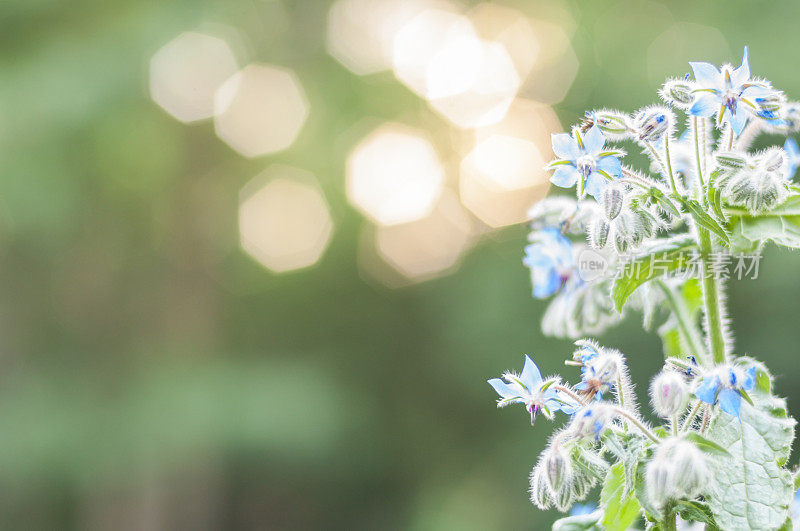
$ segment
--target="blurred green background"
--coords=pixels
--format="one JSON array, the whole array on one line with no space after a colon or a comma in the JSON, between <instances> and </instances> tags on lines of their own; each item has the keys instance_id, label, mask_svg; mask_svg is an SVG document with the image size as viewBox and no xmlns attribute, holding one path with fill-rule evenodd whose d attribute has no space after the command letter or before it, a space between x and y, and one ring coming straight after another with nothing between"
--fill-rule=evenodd
<instances>
[{"instance_id":1,"label":"blurred green background","mask_svg":"<svg viewBox=\"0 0 800 531\"><path fill-rule=\"evenodd\" d=\"M544 420L531 429L522 410L495 410L495 396L484 380L520 366L523 352L532 354L545 372L563 371L571 342L542 337L538 324L546 304L533 300L521 258L526 229L520 225L488 233L450 275L397 289L386 287L359 267L359 239L366 222L345 196L345 160L358 139L351 131L365 120L417 120L416 127L443 121L389 73L358 77L325 52L328 1L320 0L153 1L5 0L0 6L0 464L0 520L6 529L542 529L557 515L539 512L527 501L527 475L552 428ZM800 76L794 51L800 47L800 2L694 1L561 2L511 0L497 3L566 26L578 64L577 76L554 109L564 124L574 123L587 108L610 106L632 111L653 101L663 77L684 75L688 59L739 63L742 45L750 45L752 70L792 96L800 97ZM149 97L148 63L155 52L178 34L212 25L235 28L238 41L231 44L240 63L263 62L291 68L302 83L311 112L291 148L269 157L244 158L216 137L212 121L186 126L163 111ZM274 162L313 171L330 207L334 230L329 247L313 268L273 274L240 249L237 222L240 188ZM739 353L758 355L771 367L793 411L800 411L796 355L800 257L769 251L758 279L733 283L729 294ZM642 401L648 380L661 364L660 344L654 333L642 333L637 315L599 339L627 353Z\"/></svg>"}]
</instances>

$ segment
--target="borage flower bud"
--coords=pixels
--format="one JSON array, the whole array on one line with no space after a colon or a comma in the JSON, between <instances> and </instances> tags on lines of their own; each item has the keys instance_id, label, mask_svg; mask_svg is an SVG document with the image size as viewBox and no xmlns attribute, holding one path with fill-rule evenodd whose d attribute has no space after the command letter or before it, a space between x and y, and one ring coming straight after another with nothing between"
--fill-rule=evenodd
<instances>
[{"instance_id":1,"label":"borage flower bud","mask_svg":"<svg viewBox=\"0 0 800 531\"><path fill-rule=\"evenodd\" d=\"M667 103L682 108L688 108L694 100L694 96L691 84L687 81L683 79L671 79L666 81L659 92L660 97Z\"/></svg>"},{"instance_id":2,"label":"borage flower bud","mask_svg":"<svg viewBox=\"0 0 800 531\"><path fill-rule=\"evenodd\" d=\"M660 140L668 130L671 124L674 120L671 111L663 107L649 107L639 111L634 120L634 130L638 140L645 142L656 142Z\"/></svg>"},{"instance_id":3,"label":"borage flower bud","mask_svg":"<svg viewBox=\"0 0 800 531\"><path fill-rule=\"evenodd\" d=\"M781 107L786 99L780 91L770 91L759 97L755 97L755 104L757 109L756 113L758 116L767 120L774 120L779 119Z\"/></svg>"},{"instance_id":4,"label":"borage flower bud","mask_svg":"<svg viewBox=\"0 0 800 531\"><path fill-rule=\"evenodd\" d=\"M585 407L577 411L574 416L569 428L572 435L578 438L589 439L598 439L600 435L612 417L612 411L608 405L603 403L597 403Z\"/></svg>"},{"instance_id":5,"label":"borage flower bud","mask_svg":"<svg viewBox=\"0 0 800 531\"><path fill-rule=\"evenodd\" d=\"M657 415L663 418L670 418L682 411L685 407L689 397L689 392L688 385L682 376L678 373L674 371L662 371L653 380L650 387L650 395L654 410Z\"/></svg>"},{"instance_id":6,"label":"borage flower bud","mask_svg":"<svg viewBox=\"0 0 800 531\"><path fill-rule=\"evenodd\" d=\"M785 153L781 148L772 147L757 155L755 160L748 160L743 168L734 170L720 178L720 189L724 198L732 205L743 206L751 212L756 213L767 210L784 201L788 195L789 191L787 178L787 158Z\"/></svg>"},{"instance_id":7,"label":"borage flower bud","mask_svg":"<svg viewBox=\"0 0 800 531\"><path fill-rule=\"evenodd\" d=\"M628 137L630 130L628 123L628 116L621 112L613 110L604 109L596 111L587 111L581 125L583 130L587 130L595 123L608 139L614 141L622 140Z\"/></svg>"},{"instance_id":8,"label":"borage flower bud","mask_svg":"<svg viewBox=\"0 0 800 531\"><path fill-rule=\"evenodd\" d=\"M610 229L609 223L604 219L597 219L589 226L588 233L588 241L592 247L598 250L603 249L607 243Z\"/></svg>"},{"instance_id":9,"label":"borage flower bud","mask_svg":"<svg viewBox=\"0 0 800 531\"><path fill-rule=\"evenodd\" d=\"M614 220L619 214L622 209L625 197L625 191L622 185L615 183L611 183L605 188L601 194L601 202L605 216L609 220Z\"/></svg>"},{"instance_id":10,"label":"borage flower bud","mask_svg":"<svg viewBox=\"0 0 800 531\"><path fill-rule=\"evenodd\" d=\"M530 482L530 500L536 507L542 510L547 510L552 504L549 493L548 486L544 477L542 466L538 465L533 468L529 478Z\"/></svg>"},{"instance_id":11,"label":"borage flower bud","mask_svg":"<svg viewBox=\"0 0 800 531\"><path fill-rule=\"evenodd\" d=\"M560 492L565 485L570 486L573 474L571 464L568 455L559 447L552 446L545 451L542 457L542 468L545 474L545 478L550 488L554 494Z\"/></svg>"},{"instance_id":12,"label":"borage flower bud","mask_svg":"<svg viewBox=\"0 0 800 531\"><path fill-rule=\"evenodd\" d=\"M646 465L645 476L646 488L648 496L653 503L660 507L666 504L675 489L675 483L672 474L672 468L668 465L670 464L655 458Z\"/></svg>"},{"instance_id":13,"label":"borage flower bud","mask_svg":"<svg viewBox=\"0 0 800 531\"><path fill-rule=\"evenodd\" d=\"M675 473L674 473L677 495L688 498L692 498L699 494L706 485L710 476L710 472L704 454L691 442L684 440L676 440L672 449L671 459L675 468Z\"/></svg>"}]
</instances>

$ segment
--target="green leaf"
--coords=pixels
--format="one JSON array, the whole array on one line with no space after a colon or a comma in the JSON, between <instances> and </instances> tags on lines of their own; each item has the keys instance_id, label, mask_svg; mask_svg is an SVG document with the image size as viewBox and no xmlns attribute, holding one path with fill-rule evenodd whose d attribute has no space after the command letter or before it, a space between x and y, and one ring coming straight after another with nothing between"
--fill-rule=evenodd
<instances>
[{"instance_id":1,"label":"green leaf","mask_svg":"<svg viewBox=\"0 0 800 531\"><path fill-rule=\"evenodd\" d=\"M736 244L733 249L737 250L757 247L760 242L771 241L778 245L793 248L800 248L800 193L794 193L788 197L786 201L771 211L755 215L740 209L729 209L728 213L733 215L729 223L729 229L732 234L732 241Z\"/></svg>"},{"instance_id":2,"label":"green leaf","mask_svg":"<svg viewBox=\"0 0 800 531\"><path fill-rule=\"evenodd\" d=\"M714 217L707 213L705 209L697 200L685 198L673 193L672 197L681 204L685 211L691 215L697 224L702 226L713 233L724 242L729 242L729 235L722 226Z\"/></svg>"},{"instance_id":3,"label":"green leaf","mask_svg":"<svg viewBox=\"0 0 800 531\"><path fill-rule=\"evenodd\" d=\"M582 531L597 530L601 529L598 525L604 513L600 510L587 514L571 516L560 519L553 523L552 530L555 531Z\"/></svg>"},{"instance_id":4,"label":"green leaf","mask_svg":"<svg viewBox=\"0 0 800 531\"><path fill-rule=\"evenodd\" d=\"M709 531L717 531L718 527L714 519L713 514L707 504L697 501L681 500L676 502L675 509L680 515L683 520L694 522L700 522L707 525L706 529Z\"/></svg>"},{"instance_id":5,"label":"green leaf","mask_svg":"<svg viewBox=\"0 0 800 531\"><path fill-rule=\"evenodd\" d=\"M612 466L605 480L601 493L600 500L604 513L601 524L606 531L626 531L640 515L641 507L632 490L623 496L625 484L625 468L622 463Z\"/></svg>"},{"instance_id":6,"label":"green leaf","mask_svg":"<svg viewBox=\"0 0 800 531\"><path fill-rule=\"evenodd\" d=\"M617 311L621 311L625 303L635 290L644 283L682 268L686 266L690 258L689 250L695 247L694 239L689 235L678 239L674 239L651 249L648 253L624 264L623 268L614 281L611 290L611 296Z\"/></svg>"},{"instance_id":7,"label":"green leaf","mask_svg":"<svg viewBox=\"0 0 800 531\"><path fill-rule=\"evenodd\" d=\"M713 463L714 475L707 493L707 500L717 523L721 529L749 529L772 530L780 528L785 521L794 492L791 474L782 466L788 458L794 434L795 420L786 417L785 401L754 389L753 396L755 407L743 401L740 410L741 420L719 411L710 425L706 435L728 450L729 456L716 456Z\"/></svg>"},{"instance_id":8,"label":"green leaf","mask_svg":"<svg viewBox=\"0 0 800 531\"><path fill-rule=\"evenodd\" d=\"M701 450L708 453L730 457L730 453L723 447L697 433L689 433L684 437L688 440L692 442Z\"/></svg>"}]
</instances>

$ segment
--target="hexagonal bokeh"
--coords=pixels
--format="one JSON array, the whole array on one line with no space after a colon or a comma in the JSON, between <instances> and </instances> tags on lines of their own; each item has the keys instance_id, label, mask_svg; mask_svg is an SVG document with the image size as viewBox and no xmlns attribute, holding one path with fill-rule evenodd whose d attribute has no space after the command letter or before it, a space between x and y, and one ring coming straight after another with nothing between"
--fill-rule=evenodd
<instances>
[{"instance_id":1,"label":"hexagonal bokeh","mask_svg":"<svg viewBox=\"0 0 800 531\"><path fill-rule=\"evenodd\" d=\"M256 157L284 150L294 143L308 115L309 110L307 101L301 85L291 70L264 64L251 64L230 77L218 90L215 97L215 129L219 138L245 157Z\"/></svg>"},{"instance_id":2,"label":"hexagonal bokeh","mask_svg":"<svg viewBox=\"0 0 800 531\"><path fill-rule=\"evenodd\" d=\"M219 86L238 70L237 62L227 43L219 38L195 32L184 32L158 50L150 60L150 94L154 101L166 111L181 122L188 123L212 117L214 113L214 95Z\"/></svg>"},{"instance_id":3,"label":"hexagonal bokeh","mask_svg":"<svg viewBox=\"0 0 800 531\"><path fill-rule=\"evenodd\" d=\"M451 269L472 243L472 222L455 197L449 193L445 193L430 215L415 221L398 225L378 227L375 236L375 243L379 256L405 277L411 280L425 280Z\"/></svg>"},{"instance_id":4,"label":"hexagonal bokeh","mask_svg":"<svg viewBox=\"0 0 800 531\"><path fill-rule=\"evenodd\" d=\"M332 234L333 226L327 203L312 174L294 168L276 165L271 167L244 186L240 193L239 220L240 242L243 249L256 260L273 272L283 272L311 266L319 260L329 243Z\"/></svg>"},{"instance_id":5,"label":"hexagonal bokeh","mask_svg":"<svg viewBox=\"0 0 800 531\"><path fill-rule=\"evenodd\" d=\"M347 195L351 203L379 225L390 225L408 222L424 217L432 210L442 191L444 180L444 170L438 156L431 143L423 132L397 123L388 123L381 126L368 135L354 148L347 160Z\"/></svg>"},{"instance_id":6,"label":"hexagonal bokeh","mask_svg":"<svg viewBox=\"0 0 800 531\"><path fill-rule=\"evenodd\" d=\"M520 79L524 81L528 76L533 68L539 55L540 44L537 40L530 22L523 13L512 8L490 3L481 3L473 8L468 15L481 38L500 43L504 46L515 66Z\"/></svg>"},{"instance_id":7,"label":"hexagonal bokeh","mask_svg":"<svg viewBox=\"0 0 800 531\"><path fill-rule=\"evenodd\" d=\"M445 0L337 0L329 10L327 27L326 44L327 51L338 61L355 74L364 75L391 69L394 38L408 20L427 9L433 8L457 10Z\"/></svg>"},{"instance_id":8,"label":"hexagonal bokeh","mask_svg":"<svg viewBox=\"0 0 800 531\"><path fill-rule=\"evenodd\" d=\"M475 178L480 180L487 186L500 190L517 190L544 183L548 180L548 175L542 169L545 164L545 160L536 145L531 141L511 136L495 134L480 142L473 149L463 160L461 166L461 172L472 172Z\"/></svg>"},{"instance_id":9,"label":"hexagonal bokeh","mask_svg":"<svg viewBox=\"0 0 800 531\"><path fill-rule=\"evenodd\" d=\"M552 105L563 100L571 86L578 72L579 62L571 44L570 39L560 26L547 22L532 19L530 22L539 45L540 52L536 58L526 83L521 92L524 97Z\"/></svg>"}]
</instances>

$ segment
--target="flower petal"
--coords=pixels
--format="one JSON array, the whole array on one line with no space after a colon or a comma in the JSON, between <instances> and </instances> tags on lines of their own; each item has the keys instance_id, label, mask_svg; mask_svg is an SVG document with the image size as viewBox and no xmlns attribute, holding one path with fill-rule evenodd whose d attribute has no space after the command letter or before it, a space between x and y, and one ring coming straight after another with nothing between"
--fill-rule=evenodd
<instances>
[{"instance_id":1,"label":"flower petal","mask_svg":"<svg viewBox=\"0 0 800 531\"><path fill-rule=\"evenodd\" d=\"M750 78L749 57L749 51L747 46L744 46L743 55L741 66L734 70L731 77L731 82L733 87L738 87L747 82Z\"/></svg>"},{"instance_id":2,"label":"flower petal","mask_svg":"<svg viewBox=\"0 0 800 531\"><path fill-rule=\"evenodd\" d=\"M605 138L599 127L595 124L582 136L584 152L590 155L595 156L601 152L605 145Z\"/></svg>"},{"instance_id":3,"label":"flower petal","mask_svg":"<svg viewBox=\"0 0 800 531\"><path fill-rule=\"evenodd\" d=\"M736 136L740 135L746 123L747 123L748 117L741 105L737 104L735 108L735 112L730 112L726 113L725 117L729 123Z\"/></svg>"},{"instance_id":4,"label":"flower petal","mask_svg":"<svg viewBox=\"0 0 800 531\"><path fill-rule=\"evenodd\" d=\"M754 388L756 381L756 366L752 366L747 370L745 372L745 376L744 380L741 385L741 388L746 391L750 391Z\"/></svg>"},{"instance_id":5,"label":"flower petal","mask_svg":"<svg viewBox=\"0 0 800 531\"><path fill-rule=\"evenodd\" d=\"M721 106L721 100L717 95L711 94L704 94L698 98L689 110L689 114L696 116L707 117L713 116L718 111Z\"/></svg>"},{"instance_id":6,"label":"flower petal","mask_svg":"<svg viewBox=\"0 0 800 531\"><path fill-rule=\"evenodd\" d=\"M502 380L498 378L494 378L487 381L501 397L505 399L510 399L517 398L519 395L515 392Z\"/></svg>"},{"instance_id":7,"label":"flower petal","mask_svg":"<svg viewBox=\"0 0 800 531\"><path fill-rule=\"evenodd\" d=\"M542 269L544 268L531 268L532 291L533 297L539 299L547 298L557 292L561 285L561 276L552 268Z\"/></svg>"},{"instance_id":8,"label":"flower petal","mask_svg":"<svg viewBox=\"0 0 800 531\"><path fill-rule=\"evenodd\" d=\"M727 413L738 418L741 405L741 396L738 391L731 389L723 389L719 394L718 400L720 408Z\"/></svg>"},{"instance_id":9,"label":"flower petal","mask_svg":"<svg viewBox=\"0 0 800 531\"><path fill-rule=\"evenodd\" d=\"M551 137L553 152L562 159L569 160L574 162L580 155L580 149L576 140L569 133L560 133L558 134L552 134Z\"/></svg>"},{"instance_id":10,"label":"flower petal","mask_svg":"<svg viewBox=\"0 0 800 531\"><path fill-rule=\"evenodd\" d=\"M586 192L600 202L602 192L609 183L610 181L604 176L595 170L587 178L585 186Z\"/></svg>"},{"instance_id":11,"label":"flower petal","mask_svg":"<svg viewBox=\"0 0 800 531\"><path fill-rule=\"evenodd\" d=\"M712 64L705 62L689 62L691 67L696 81L699 86L705 89L713 89L717 90L721 88L721 74L717 67Z\"/></svg>"},{"instance_id":12,"label":"flower petal","mask_svg":"<svg viewBox=\"0 0 800 531\"><path fill-rule=\"evenodd\" d=\"M717 392L720 386L720 381L718 375L710 378L704 378L701 383L701 384L695 392L695 396L700 400L704 402L712 405L716 402Z\"/></svg>"},{"instance_id":13,"label":"flower petal","mask_svg":"<svg viewBox=\"0 0 800 531\"><path fill-rule=\"evenodd\" d=\"M600 158L597 163L597 169L604 171L613 177L619 177L621 173L621 163L618 157L612 156L606 156Z\"/></svg>"},{"instance_id":14,"label":"flower petal","mask_svg":"<svg viewBox=\"0 0 800 531\"><path fill-rule=\"evenodd\" d=\"M528 355L525 355L523 369L520 376L522 381L528 388L531 392L542 380L542 377L537 365L532 361Z\"/></svg>"},{"instance_id":15,"label":"flower petal","mask_svg":"<svg viewBox=\"0 0 800 531\"><path fill-rule=\"evenodd\" d=\"M580 175L576 168L571 165L564 165L557 168L551 177L550 180L553 184L560 187L569 188L576 184Z\"/></svg>"}]
</instances>

